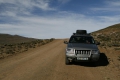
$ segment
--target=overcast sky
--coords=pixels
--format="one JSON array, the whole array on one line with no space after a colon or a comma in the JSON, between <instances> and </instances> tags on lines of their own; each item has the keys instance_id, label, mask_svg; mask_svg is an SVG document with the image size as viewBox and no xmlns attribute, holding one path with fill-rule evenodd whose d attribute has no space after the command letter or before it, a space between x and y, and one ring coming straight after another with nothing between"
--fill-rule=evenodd
<instances>
[{"instance_id":1,"label":"overcast sky","mask_svg":"<svg viewBox=\"0 0 120 80\"><path fill-rule=\"evenodd\" d=\"M112 25L120 23L120 0L0 0L0 33L5 33L15 35L19 35L27 37L37 38L41 39L50 38L66 38L70 37L70 35L78 29L85 29L89 32L92 32L109 26Z\"/></svg>"}]
</instances>

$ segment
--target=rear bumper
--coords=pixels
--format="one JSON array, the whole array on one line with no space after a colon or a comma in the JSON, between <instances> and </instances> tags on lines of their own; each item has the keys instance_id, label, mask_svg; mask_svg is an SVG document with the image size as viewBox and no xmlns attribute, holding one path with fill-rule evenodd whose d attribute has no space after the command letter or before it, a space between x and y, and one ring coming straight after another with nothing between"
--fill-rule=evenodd
<instances>
[{"instance_id":1,"label":"rear bumper","mask_svg":"<svg viewBox=\"0 0 120 80\"><path fill-rule=\"evenodd\" d=\"M91 56L87 57L83 55L81 56L79 56L81 58L81 60L76 59L78 58L78 57L77 55L73 54L66 54L66 56L68 59L69 60L75 61L86 62L84 61L89 62L95 62L99 60L100 56L100 54L91 54ZM86 58L88 59L86 60L87 59L83 60L82 59L83 57L83 59Z\"/></svg>"}]
</instances>

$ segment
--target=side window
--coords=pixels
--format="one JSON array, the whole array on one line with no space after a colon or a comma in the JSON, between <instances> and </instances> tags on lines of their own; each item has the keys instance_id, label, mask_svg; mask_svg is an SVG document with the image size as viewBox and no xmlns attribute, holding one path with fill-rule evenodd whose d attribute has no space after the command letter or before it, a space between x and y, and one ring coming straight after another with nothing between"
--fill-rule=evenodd
<instances>
[{"instance_id":1,"label":"side window","mask_svg":"<svg viewBox=\"0 0 120 80\"><path fill-rule=\"evenodd\" d=\"M93 38L92 41L93 45L95 42Z\"/></svg>"}]
</instances>

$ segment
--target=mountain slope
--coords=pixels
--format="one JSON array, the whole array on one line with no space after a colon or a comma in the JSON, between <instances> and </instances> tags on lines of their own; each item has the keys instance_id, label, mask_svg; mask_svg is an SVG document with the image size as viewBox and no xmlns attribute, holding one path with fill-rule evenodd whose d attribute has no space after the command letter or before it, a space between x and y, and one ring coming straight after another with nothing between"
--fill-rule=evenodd
<instances>
[{"instance_id":1,"label":"mountain slope","mask_svg":"<svg viewBox=\"0 0 120 80\"><path fill-rule=\"evenodd\" d=\"M103 34L115 33L119 32L120 34L120 24L116 24L111 26L110 26L100 30L99 30L92 33L105 33Z\"/></svg>"},{"instance_id":2,"label":"mountain slope","mask_svg":"<svg viewBox=\"0 0 120 80\"><path fill-rule=\"evenodd\" d=\"M110 46L119 47L120 45L120 24L116 24L111 26L110 26L106 28L93 32L92 31L92 35L96 40L101 42L101 46L107 46L112 47Z\"/></svg>"},{"instance_id":3,"label":"mountain slope","mask_svg":"<svg viewBox=\"0 0 120 80\"><path fill-rule=\"evenodd\" d=\"M24 37L18 35L14 35L4 34L0 34L0 44L8 44L15 43L28 42L35 40L37 39Z\"/></svg>"}]
</instances>

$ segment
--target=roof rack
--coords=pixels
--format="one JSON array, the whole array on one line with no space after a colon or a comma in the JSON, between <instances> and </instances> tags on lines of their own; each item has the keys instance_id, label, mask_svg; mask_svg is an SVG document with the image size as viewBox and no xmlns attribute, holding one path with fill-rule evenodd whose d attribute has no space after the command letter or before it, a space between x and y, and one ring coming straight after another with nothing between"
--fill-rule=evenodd
<instances>
[{"instance_id":1,"label":"roof rack","mask_svg":"<svg viewBox=\"0 0 120 80\"><path fill-rule=\"evenodd\" d=\"M79 34L73 33L73 35L90 35L88 34Z\"/></svg>"},{"instance_id":2,"label":"roof rack","mask_svg":"<svg viewBox=\"0 0 120 80\"><path fill-rule=\"evenodd\" d=\"M76 33L73 33L73 35L90 35L92 33L87 33L87 31L85 30L76 30Z\"/></svg>"}]
</instances>

